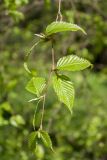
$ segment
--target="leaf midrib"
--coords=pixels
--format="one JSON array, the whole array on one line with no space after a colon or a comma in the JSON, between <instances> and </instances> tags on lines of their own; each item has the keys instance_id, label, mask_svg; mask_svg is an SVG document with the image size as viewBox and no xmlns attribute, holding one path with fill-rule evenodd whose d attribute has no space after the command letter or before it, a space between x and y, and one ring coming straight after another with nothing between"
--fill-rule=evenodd
<instances>
[{"instance_id":1,"label":"leaf midrib","mask_svg":"<svg viewBox=\"0 0 107 160\"><path fill-rule=\"evenodd\" d=\"M83 62L79 63L77 63L65 65L60 65L62 66L58 65L57 64L57 69L60 68L66 67L70 67L74 65L83 65L84 63L84 65L88 63L86 61L85 63ZM88 62L90 64L86 65L89 66L91 64Z\"/></svg>"},{"instance_id":2,"label":"leaf midrib","mask_svg":"<svg viewBox=\"0 0 107 160\"><path fill-rule=\"evenodd\" d=\"M82 31L79 27L78 29L72 28L64 28L61 30L62 29L57 29L58 30L51 34L53 34L59 32L70 31L74 31L81 30ZM53 29L51 30L48 32L47 31L47 35L50 35L51 33L52 32L56 29Z\"/></svg>"}]
</instances>

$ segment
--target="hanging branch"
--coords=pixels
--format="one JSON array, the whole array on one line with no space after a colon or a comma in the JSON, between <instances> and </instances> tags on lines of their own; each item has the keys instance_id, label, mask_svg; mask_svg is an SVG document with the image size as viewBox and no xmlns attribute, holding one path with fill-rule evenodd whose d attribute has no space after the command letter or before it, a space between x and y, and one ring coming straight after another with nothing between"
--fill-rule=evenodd
<instances>
[{"instance_id":1,"label":"hanging branch","mask_svg":"<svg viewBox=\"0 0 107 160\"><path fill-rule=\"evenodd\" d=\"M26 89L30 92L34 94L36 94L37 97L30 100L29 102L31 102L37 100L38 102L35 111L33 119L33 125L34 131L31 133L29 142L31 147L36 142L37 142L36 138L41 138L46 145L47 146L52 150L53 150L52 145L52 143L48 133L47 132L43 130L43 123L45 108L45 103L46 99L47 91L52 74L54 71L55 75L51 78L53 78L52 82L53 88L60 102L61 102L66 105L66 106L69 110L71 114L75 95L75 92L73 84L70 79L70 78L59 72L62 71L79 71L91 66L93 65L87 60L83 58L79 58L78 56L74 55L65 56L59 59L57 63L55 63L55 59L54 42L53 35L60 32L71 31L80 31L86 34L86 32L80 27L78 25L66 22L61 22L62 20L61 7L61 0L59 0L58 7L58 11L56 19L56 22L53 22L49 25L47 27L44 33L45 34L34 34L40 38L40 41L39 41L33 45L26 57L26 61L27 61L34 48L42 41L47 42L47 41L51 41L51 50L52 62L48 78L47 79L47 83L44 77L32 77L32 78L28 83L26 87ZM35 120L37 108L40 101L42 101L42 108L41 112L40 125L38 130L36 132L35 127ZM31 73L27 65L27 63L25 63L24 66L27 72L31 74ZM50 121L49 123L49 127L51 125L52 121ZM55 112L56 113L59 111ZM33 141L32 139L33 137Z\"/></svg>"}]
</instances>

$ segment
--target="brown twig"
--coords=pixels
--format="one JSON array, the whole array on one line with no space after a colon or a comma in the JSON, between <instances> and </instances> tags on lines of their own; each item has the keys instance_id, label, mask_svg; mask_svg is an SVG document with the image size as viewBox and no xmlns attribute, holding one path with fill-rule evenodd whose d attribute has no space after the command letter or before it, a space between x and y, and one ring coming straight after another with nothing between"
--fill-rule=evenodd
<instances>
[{"instance_id":1,"label":"brown twig","mask_svg":"<svg viewBox=\"0 0 107 160\"><path fill-rule=\"evenodd\" d=\"M59 21L63 21L62 20L61 7L61 0L59 0L58 5L58 11L56 19L57 22L58 20L59 18Z\"/></svg>"}]
</instances>

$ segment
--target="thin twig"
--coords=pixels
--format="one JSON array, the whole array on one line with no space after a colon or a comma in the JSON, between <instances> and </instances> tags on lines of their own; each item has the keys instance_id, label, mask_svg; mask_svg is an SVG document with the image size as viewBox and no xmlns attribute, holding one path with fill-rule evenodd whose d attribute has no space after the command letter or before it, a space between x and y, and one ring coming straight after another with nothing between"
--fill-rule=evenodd
<instances>
[{"instance_id":1,"label":"thin twig","mask_svg":"<svg viewBox=\"0 0 107 160\"><path fill-rule=\"evenodd\" d=\"M41 40L37 41L39 42L34 43L34 44L30 49L28 53L26 54L25 58L24 67L26 71L30 74L32 74L29 68L28 67L28 63L27 65L29 58L29 57L31 54L33 49L41 42L43 41Z\"/></svg>"},{"instance_id":2,"label":"thin twig","mask_svg":"<svg viewBox=\"0 0 107 160\"><path fill-rule=\"evenodd\" d=\"M52 42L52 65L51 70L49 74L48 80L45 88L45 92L43 98L43 102L42 113L41 117L40 130L42 130L43 126L43 119L44 115L45 103L47 91L48 86L53 72L55 68L55 55L53 45L53 40Z\"/></svg>"},{"instance_id":3,"label":"thin twig","mask_svg":"<svg viewBox=\"0 0 107 160\"><path fill-rule=\"evenodd\" d=\"M25 61L27 61L29 57L32 52L32 51L41 41L40 39L38 42L34 43L34 44L30 49L25 58Z\"/></svg>"},{"instance_id":4,"label":"thin twig","mask_svg":"<svg viewBox=\"0 0 107 160\"><path fill-rule=\"evenodd\" d=\"M58 13L57 14L56 21L58 21L58 18L61 22L62 20L61 7L61 0L59 0L58 5Z\"/></svg>"},{"instance_id":5,"label":"thin twig","mask_svg":"<svg viewBox=\"0 0 107 160\"><path fill-rule=\"evenodd\" d=\"M52 71L54 71L55 67L55 55L53 45L53 41L52 44Z\"/></svg>"},{"instance_id":6,"label":"thin twig","mask_svg":"<svg viewBox=\"0 0 107 160\"><path fill-rule=\"evenodd\" d=\"M45 93L43 97L43 102L42 113L41 117L40 130L42 130L43 126L43 120L45 108L45 103L47 91L49 83L51 78L52 73L52 69L49 75L47 83L45 89Z\"/></svg>"},{"instance_id":7,"label":"thin twig","mask_svg":"<svg viewBox=\"0 0 107 160\"><path fill-rule=\"evenodd\" d=\"M46 95L44 95L43 98L43 105L41 118L40 129L41 131L43 127L43 119L44 115L45 103Z\"/></svg>"}]
</instances>

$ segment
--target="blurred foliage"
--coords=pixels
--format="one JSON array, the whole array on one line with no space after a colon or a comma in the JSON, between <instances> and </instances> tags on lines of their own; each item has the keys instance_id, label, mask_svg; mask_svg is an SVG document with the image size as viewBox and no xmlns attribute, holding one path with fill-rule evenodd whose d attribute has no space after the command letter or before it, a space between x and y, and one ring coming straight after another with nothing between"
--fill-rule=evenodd
<instances>
[{"instance_id":1,"label":"blurred foliage","mask_svg":"<svg viewBox=\"0 0 107 160\"><path fill-rule=\"evenodd\" d=\"M75 85L76 91L76 97L72 117L63 105L59 104L50 84L49 92L47 96L44 127L49 132L53 142L55 154L43 147L40 144L34 154L28 149L28 138L29 132L33 131L32 124L33 115L36 104L26 102L31 99L31 94L27 93L25 89L25 85L30 78L23 66L24 58L28 50L34 43L37 39L34 34L42 32L48 24L55 20L57 11L57 0L5 0L0 2L0 159L3 160L27 160L32 159L43 160L49 160L53 159L58 160L107 160L107 133L106 135L107 128L107 97L107 35L107 0L62 0L62 7L63 19L69 22L76 23L85 29L87 33L87 37L80 34L82 33L61 34L55 37L56 59L57 59L62 55L76 54L90 60L94 65L93 71L87 70L84 72L78 73L72 73L70 76ZM29 66L32 70L33 74L38 74L39 71L41 75L46 77L51 63L50 46L48 42L35 49L31 57L31 62ZM39 124L40 114L38 114L36 118L36 127L38 128ZM39 113L41 110L41 103L39 107Z\"/></svg>"}]
</instances>

